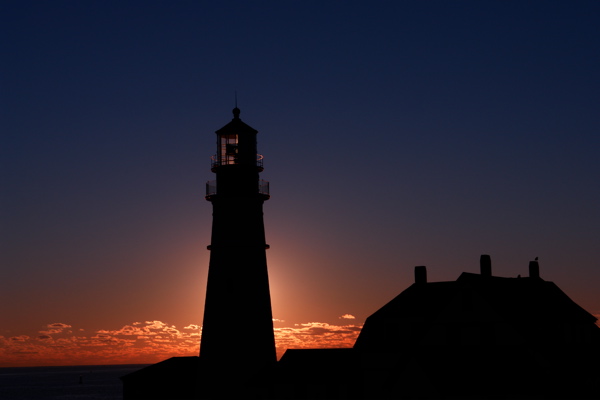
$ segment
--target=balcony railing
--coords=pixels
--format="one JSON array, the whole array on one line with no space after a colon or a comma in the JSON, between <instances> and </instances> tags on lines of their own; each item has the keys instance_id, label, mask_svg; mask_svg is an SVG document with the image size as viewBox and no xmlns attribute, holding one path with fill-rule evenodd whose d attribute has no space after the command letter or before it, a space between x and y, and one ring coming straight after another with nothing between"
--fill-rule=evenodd
<instances>
[{"instance_id":1,"label":"balcony railing","mask_svg":"<svg viewBox=\"0 0 600 400\"><path fill-rule=\"evenodd\" d=\"M216 180L206 181L206 197L212 196L217 194L217 191Z\"/></svg>"},{"instance_id":2,"label":"balcony railing","mask_svg":"<svg viewBox=\"0 0 600 400\"><path fill-rule=\"evenodd\" d=\"M205 197L210 197L218 194L216 180L206 181L206 193ZM269 182L262 179L258 181L258 186L257 190L258 194L263 195L268 197L270 196L269 187Z\"/></svg>"},{"instance_id":3,"label":"balcony railing","mask_svg":"<svg viewBox=\"0 0 600 400\"><path fill-rule=\"evenodd\" d=\"M263 195L270 196L269 187L269 182L261 179L260 181L259 179L258 192L258 193Z\"/></svg>"},{"instance_id":4,"label":"balcony railing","mask_svg":"<svg viewBox=\"0 0 600 400\"><path fill-rule=\"evenodd\" d=\"M211 158L211 169L223 165L231 165L238 164L238 156L228 156L222 157L220 161L219 160L218 155L212 155ZM263 162L264 156L260 154L256 154L256 166L262 169L263 167Z\"/></svg>"}]
</instances>

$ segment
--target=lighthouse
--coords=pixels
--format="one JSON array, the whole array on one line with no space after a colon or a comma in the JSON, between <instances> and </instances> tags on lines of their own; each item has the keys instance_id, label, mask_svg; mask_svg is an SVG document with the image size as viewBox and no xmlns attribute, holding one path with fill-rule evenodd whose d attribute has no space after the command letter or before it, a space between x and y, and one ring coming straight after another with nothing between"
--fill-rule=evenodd
<instances>
[{"instance_id":1,"label":"lighthouse","mask_svg":"<svg viewBox=\"0 0 600 400\"><path fill-rule=\"evenodd\" d=\"M266 251L269 247L266 243L263 216L263 203L270 198L268 182L260 179L259 175L263 170L263 156L257 153L257 131L240 120L240 110L236 106L233 110L233 119L216 132L216 153L211 160L211 170L216 176L215 180L207 182L205 199L212 203L213 214L208 277L200 351L201 365L219 370L256 370L270 367L276 363L276 355L266 256Z\"/></svg>"},{"instance_id":2,"label":"lighthouse","mask_svg":"<svg viewBox=\"0 0 600 400\"><path fill-rule=\"evenodd\" d=\"M263 157L257 153L256 130L241 121L239 108L234 107L232 120L216 132L216 153L211 159L211 170L216 176L215 180L207 182L205 199L212 203L213 213L209 267L200 351L200 356L173 357L122 377L123 383L123 396L124 400L219 399L268 397L271 389L270 383L276 362L276 355L266 256L266 244L263 217L263 203L269 199L269 184L258 176L263 170Z\"/></svg>"}]
</instances>

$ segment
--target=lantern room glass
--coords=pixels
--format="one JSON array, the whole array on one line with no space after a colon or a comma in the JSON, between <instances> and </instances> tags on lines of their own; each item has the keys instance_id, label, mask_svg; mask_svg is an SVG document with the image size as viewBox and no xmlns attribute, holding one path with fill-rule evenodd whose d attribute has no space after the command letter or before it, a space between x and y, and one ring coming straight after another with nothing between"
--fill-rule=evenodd
<instances>
[{"instance_id":1,"label":"lantern room glass","mask_svg":"<svg viewBox=\"0 0 600 400\"><path fill-rule=\"evenodd\" d=\"M220 165L236 164L238 161L238 134L224 134L219 137L220 159Z\"/></svg>"}]
</instances>

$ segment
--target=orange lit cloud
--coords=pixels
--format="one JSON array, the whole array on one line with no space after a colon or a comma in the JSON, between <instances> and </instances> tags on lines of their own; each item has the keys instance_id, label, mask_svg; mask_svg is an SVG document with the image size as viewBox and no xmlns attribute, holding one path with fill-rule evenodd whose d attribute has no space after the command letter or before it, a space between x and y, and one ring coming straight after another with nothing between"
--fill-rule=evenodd
<instances>
[{"instance_id":1,"label":"orange lit cloud","mask_svg":"<svg viewBox=\"0 0 600 400\"><path fill-rule=\"evenodd\" d=\"M9 338L8 340L14 342L26 342L29 338L30 340L29 336L23 335L19 336L17 336Z\"/></svg>"},{"instance_id":2,"label":"orange lit cloud","mask_svg":"<svg viewBox=\"0 0 600 400\"><path fill-rule=\"evenodd\" d=\"M350 314L345 314L341 316L340 315L339 319L356 319L356 317Z\"/></svg>"},{"instance_id":3,"label":"orange lit cloud","mask_svg":"<svg viewBox=\"0 0 600 400\"><path fill-rule=\"evenodd\" d=\"M70 333L72 332L68 329L73 327L72 326L67 324L61 323L54 323L46 325L47 329L48 330L41 331L38 333L46 335L56 334L60 334L64 332L66 333Z\"/></svg>"},{"instance_id":4,"label":"orange lit cloud","mask_svg":"<svg viewBox=\"0 0 600 400\"><path fill-rule=\"evenodd\" d=\"M176 326L160 321L135 322L117 329L104 329L85 334L83 329L63 323L54 323L46 325L35 334L6 337L0 335L0 367L23 366L117 364L146 364L155 363L174 356L193 356L199 353L201 326L197 324L189 324L180 330ZM278 358L289 348L351 347L361 329L361 325L345 325L341 326L318 322L310 322L287 327L274 328ZM243 327L240 327L240 342L235 346L244 346ZM275 319L279 325L284 321Z\"/></svg>"},{"instance_id":5,"label":"orange lit cloud","mask_svg":"<svg viewBox=\"0 0 600 400\"><path fill-rule=\"evenodd\" d=\"M352 347L363 325L346 325L340 326L317 322L310 322L303 324L296 324L292 327L274 328L276 341L277 353L279 358L287 349L318 348L333 348Z\"/></svg>"},{"instance_id":6,"label":"orange lit cloud","mask_svg":"<svg viewBox=\"0 0 600 400\"><path fill-rule=\"evenodd\" d=\"M78 334L74 334L71 325L60 323L49 324L35 336L21 335L10 337L0 336L0 367L11 366L55 365L121 364L126 363L154 363L173 356L186 356L198 354L200 335L198 330L178 330L175 326L159 321L147 321L143 323L138 322L113 330L99 330L87 335L81 334L82 329L77 329Z\"/></svg>"}]
</instances>

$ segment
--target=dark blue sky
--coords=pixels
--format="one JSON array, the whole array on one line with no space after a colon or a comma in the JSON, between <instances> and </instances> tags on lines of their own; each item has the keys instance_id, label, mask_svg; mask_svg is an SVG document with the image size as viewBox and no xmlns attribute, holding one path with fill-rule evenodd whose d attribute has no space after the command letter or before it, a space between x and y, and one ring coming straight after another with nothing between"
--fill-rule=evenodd
<instances>
[{"instance_id":1,"label":"dark blue sky","mask_svg":"<svg viewBox=\"0 0 600 400\"><path fill-rule=\"evenodd\" d=\"M215 151L215 130L229 122L236 89L242 119L259 131L259 151L266 156L263 178L270 180L272 197L265 207L274 317L291 322L334 321L347 312L362 320L410 284L414 265L428 265L430 280L453 280L463 271L477 272L480 253L492 255L494 275L506 276L527 275L527 262L539 255L542 277L555 282L590 312L600 314L598 243L600 238L600 135L600 3L596 1L378 1L201 2L197 1L3 1L0 7L1 222L1 328L16 331L58 321L97 327L146 319L185 324L201 322L210 242L211 205L203 199L205 181L212 179L209 158Z\"/></svg>"}]
</instances>

